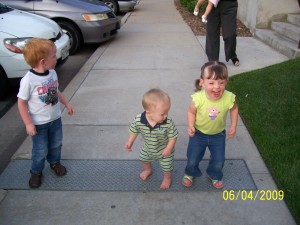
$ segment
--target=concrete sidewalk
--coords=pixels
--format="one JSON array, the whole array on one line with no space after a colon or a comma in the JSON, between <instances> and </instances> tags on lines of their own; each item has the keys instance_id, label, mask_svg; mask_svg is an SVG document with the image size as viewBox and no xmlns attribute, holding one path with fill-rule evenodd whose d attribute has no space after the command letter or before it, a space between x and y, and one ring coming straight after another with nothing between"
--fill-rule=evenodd
<instances>
[{"instance_id":1,"label":"concrete sidewalk","mask_svg":"<svg viewBox=\"0 0 300 225\"><path fill-rule=\"evenodd\" d=\"M173 0L141 0L134 11L125 16L119 34L111 41L100 46L66 89L64 93L75 107L76 115L69 117L64 111L63 115L64 131L63 159L137 159L142 141L139 137L134 146L134 151L130 154L125 151L123 146L128 136L128 127L134 116L142 111L141 98L145 91L156 86L168 92L172 100L170 115L176 123L180 134L176 147L175 159L185 159L188 138L186 134L186 112L193 89L194 80L199 77L201 67L207 60L204 50L205 37L196 37L175 8ZM29 224L33 225L48 224L72 225L91 224L112 225L117 224L128 225L137 224L150 225L155 224L173 225L178 224L239 225L243 224L256 225L266 224L281 225L294 225L295 223L284 201L244 201L240 198L235 201L224 201L222 191L184 192L163 191L159 192L110 192L88 191L52 191L30 190L2 190L0 193L2 198L0 206L0 224ZM241 159L245 160L258 190L278 190L257 149L243 123L239 120L236 138L227 142L226 159ZM288 59L255 39L247 37L238 39L237 53L241 61L240 67L234 67L231 63L227 63L230 75L252 70L281 62ZM31 141L28 137L13 157L15 159L31 159ZM223 51L220 52L220 61L225 61ZM98 171L87 171L87 173L94 173Z\"/></svg>"}]
</instances>

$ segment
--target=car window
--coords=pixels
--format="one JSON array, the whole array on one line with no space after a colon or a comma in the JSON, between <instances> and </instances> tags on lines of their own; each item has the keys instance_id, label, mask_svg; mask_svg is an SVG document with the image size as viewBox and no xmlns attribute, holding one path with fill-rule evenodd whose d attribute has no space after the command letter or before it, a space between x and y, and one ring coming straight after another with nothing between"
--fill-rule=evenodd
<instances>
[{"instance_id":1,"label":"car window","mask_svg":"<svg viewBox=\"0 0 300 225\"><path fill-rule=\"evenodd\" d=\"M13 10L14 9L7 7L9 6L3 5L1 2L0 5L0 12L1 14L4 13L8 12Z\"/></svg>"}]
</instances>

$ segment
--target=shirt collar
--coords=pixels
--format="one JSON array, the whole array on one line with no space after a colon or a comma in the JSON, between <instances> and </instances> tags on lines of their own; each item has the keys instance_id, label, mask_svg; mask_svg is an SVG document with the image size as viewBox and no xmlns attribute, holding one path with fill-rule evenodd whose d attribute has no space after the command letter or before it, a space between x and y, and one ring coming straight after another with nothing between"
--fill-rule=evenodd
<instances>
[{"instance_id":1,"label":"shirt collar","mask_svg":"<svg viewBox=\"0 0 300 225\"><path fill-rule=\"evenodd\" d=\"M152 129L154 129L160 126L161 125L167 124L167 117L162 123L158 123L153 127L150 125L146 117L146 111L144 111L141 115L141 120L140 122L148 127Z\"/></svg>"},{"instance_id":2,"label":"shirt collar","mask_svg":"<svg viewBox=\"0 0 300 225\"><path fill-rule=\"evenodd\" d=\"M43 73L39 73L35 71L32 69L30 69L30 73L31 72L36 75L41 76L45 76L49 75L49 70L47 70Z\"/></svg>"}]
</instances>

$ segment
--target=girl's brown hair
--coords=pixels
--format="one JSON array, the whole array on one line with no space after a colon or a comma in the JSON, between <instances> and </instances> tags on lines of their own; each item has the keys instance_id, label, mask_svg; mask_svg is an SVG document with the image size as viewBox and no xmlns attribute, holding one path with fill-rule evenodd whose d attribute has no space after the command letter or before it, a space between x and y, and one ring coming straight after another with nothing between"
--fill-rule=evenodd
<instances>
[{"instance_id":1,"label":"girl's brown hair","mask_svg":"<svg viewBox=\"0 0 300 225\"><path fill-rule=\"evenodd\" d=\"M224 63L217 61L210 61L206 63L201 67L201 73L200 78L195 80L195 91L197 91L201 90L200 79L204 79L204 78L207 79L220 80L218 79L224 80L228 80L228 72L227 67Z\"/></svg>"}]
</instances>

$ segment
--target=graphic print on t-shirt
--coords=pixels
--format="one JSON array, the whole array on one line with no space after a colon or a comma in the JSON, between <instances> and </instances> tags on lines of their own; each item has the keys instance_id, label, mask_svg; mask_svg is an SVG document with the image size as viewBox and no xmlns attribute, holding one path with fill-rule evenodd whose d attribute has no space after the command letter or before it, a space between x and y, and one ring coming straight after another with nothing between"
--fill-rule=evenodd
<instances>
[{"instance_id":1,"label":"graphic print on t-shirt","mask_svg":"<svg viewBox=\"0 0 300 225\"><path fill-rule=\"evenodd\" d=\"M48 105L51 104L52 106L57 104L58 102L58 95L57 91L58 85L58 81L56 80L50 79L42 83L42 86L39 86L37 89L38 94L41 101Z\"/></svg>"},{"instance_id":2,"label":"graphic print on t-shirt","mask_svg":"<svg viewBox=\"0 0 300 225\"><path fill-rule=\"evenodd\" d=\"M210 107L206 110L208 111L208 115L211 120L215 120L220 113L220 110L216 107Z\"/></svg>"}]
</instances>

